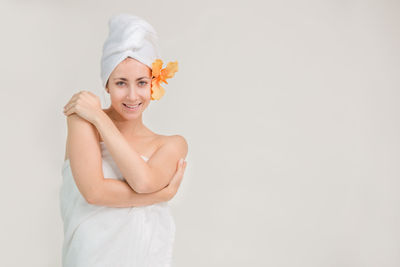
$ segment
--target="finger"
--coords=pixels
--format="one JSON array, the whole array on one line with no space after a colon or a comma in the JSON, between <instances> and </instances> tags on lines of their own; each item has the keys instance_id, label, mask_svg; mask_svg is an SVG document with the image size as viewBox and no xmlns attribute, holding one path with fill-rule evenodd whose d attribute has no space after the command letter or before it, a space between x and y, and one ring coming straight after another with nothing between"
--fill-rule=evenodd
<instances>
[{"instance_id":1,"label":"finger","mask_svg":"<svg viewBox=\"0 0 400 267\"><path fill-rule=\"evenodd\" d=\"M173 187L174 188L178 188L181 183L182 179L183 176L181 175L175 175L171 181L170 181L169 185Z\"/></svg>"},{"instance_id":2,"label":"finger","mask_svg":"<svg viewBox=\"0 0 400 267\"><path fill-rule=\"evenodd\" d=\"M183 161L183 162L180 167L180 168L176 173L176 178L174 179L176 184L179 186L179 185L181 182L183 178L185 167L186 169L186 161Z\"/></svg>"},{"instance_id":3,"label":"finger","mask_svg":"<svg viewBox=\"0 0 400 267\"><path fill-rule=\"evenodd\" d=\"M78 97L79 99L79 93L75 93L77 94L74 94L64 107L65 110L67 108L77 100Z\"/></svg>"},{"instance_id":4,"label":"finger","mask_svg":"<svg viewBox=\"0 0 400 267\"><path fill-rule=\"evenodd\" d=\"M75 100L74 102L70 102L64 109L64 113L68 113L71 109L75 107L76 103Z\"/></svg>"},{"instance_id":5,"label":"finger","mask_svg":"<svg viewBox=\"0 0 400 267\"><path fill-rule=\"evenodd\" d=\"M80 114L80 108L81 110L80 106L74 105L72 105L72 106L68 108L65 112L67 116L73 114L73 113Z\"/></svg>"},{"instance_id":6,"label":"finger","mask_svg":"<svg viewBox=\"0 0 400 267\"><path fill-rule=\"evenodd\" d=\"M184 159L182 163L180 166L180 172L182 172L183 173L186 167L187 163Z\"/></svg>"},{"instance_id":7,"label":"finger","mask_svg":"<svg viewBox=\"0 0 400 267\"><path fill-rule=\"evenodd\" d=\"M64 108L63 106L64 110L66 109L71 102L72 101L72 97L64 106Z\"/></svg>"},{"instance_id":8,"label":"finger","mask_svg":"<svg viewBox=\"0 0 400 267\"><path fill-rule=\"evenodd\" d=\"M64 112L66 116L68 116L74 113L75 111L75 110L73 107L69 109Z\"/></svg>"},{"instance_id":9,"label":"finger","mask_svg":"<svg viewBox=\"0 0 400 267\"><path fill-rule=\"evenodd\" d=\"M63 111L64 109L64 113L65 112L70 108L72 103L70 102L65 105Z\"/></svg>"},{"instance_id":10,"label":"finger","mask_svg":"<svg viewBox=\"0 0 400 267\"><path fill-rule=\"evenodd\" d=\"M95 94L89 91L88 90L89 95L90 95L95 98L99 97Z\"/></svg>"},{"instance_id":11,"label":"finger","mask_svg":"<svg viewBox=\"0 0 400 267\"><path fill-rule=\"evenodd\" d=\"M182 162L180 161L178 161L178 164L177 169L172 179L171 180L171 181L175 180L179 178L179 176L182 176L184 167L185 166L185 162L182 158Z\"/></svg>"},{"instance_id":12,"label":"finger","mask_svg":"<svg viewBox=\"0 0 400 267\"><path fill-rule=\"evenodd\" d=\"M183 173L182 173L179 175L178 176L175 182L174 183L177 189L178 188L179 188L181 183L183 179Z\"/></svg>"},{"instance_id":13,"label":"finger","mask_svg":"<svg viewBox=\"0 0 400 267\"><path fill-rule=\"evenodd\" d=\"M81 92L74 95L69 102L64 108L64 111L66 111L73 107L76 107L77 109L77 106L85 102L86 102L84 98L85 98L84 95L85 91L81 91Z\"/></svg>"},{"instance_id":14,"label":"finger","mask_svg":"<svg viewBox=\"0 0 400 267\"><path fill-rule=\"evenodd\" d=\"M181 175L183 176L184 173L187 165L187 163L185 160L184 162L181 169Z\"/></svg>"},{"instance_id":15,"label":"finger","mask_svg":"<svg viewBox=\"0 0 400 267\"><path fill-rule=\"evenodd\" d=\"M172 185L178 184L178 186L183 176L183 174L181 170L182 169L178 169L174 175L170 182L170 184L174 184Z\"/></svg>"},{"instance_id":16,"label":"finger","mask_svg":"<svg viewBox=\"0 0 400 267\"><path fill-rule=\"evenodd\" d=\"M65 111L71 108L77 104L78 104L78 100L79 100L78 98L73 100L71 98L71 100L64 108Z\"/></svg>"},{"instance_id":17,"label":"finger","mask_svg":"<svg viewBox=\"0 0 400 267\"><path fill-rule=\"evenodd\" d=\"M174 175L173 179L171 180L177 180L183 175L182 170L182 168L181 168L179 169L178 169Z\"/></svg>"},{"instance_id":18,"label":"finger","mask_svg":"<svg viewBox=\"0 0 400 267\"><path fill-rule=\"evenodd\" d=\"M74 100L79 97L80 93L78 92L74 94L73 95L70 100Z\"/></svg>"}]
</instances>

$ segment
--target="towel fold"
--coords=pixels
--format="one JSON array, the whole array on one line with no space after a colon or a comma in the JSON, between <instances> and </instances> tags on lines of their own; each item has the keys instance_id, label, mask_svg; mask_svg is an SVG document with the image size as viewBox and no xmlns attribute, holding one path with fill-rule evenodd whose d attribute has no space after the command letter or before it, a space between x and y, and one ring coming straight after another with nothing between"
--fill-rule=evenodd
<instances>
[{"instance_id":1,"label":"towel fold","mask_svg":"<svg viewBox=\"0 0 400 267\"><path fill-rule=\"evenodd\" d=\"M140 17L128 14L119 14L110 18L108 25L109 27L109 34L103 46L103 52L101 60L101 73L102 85L105 88L110 75L116 66L127 57L133 58L152 68L152 63L159 57L158 38L156 31L149 23Z\"/></svg>"}]
</instances>

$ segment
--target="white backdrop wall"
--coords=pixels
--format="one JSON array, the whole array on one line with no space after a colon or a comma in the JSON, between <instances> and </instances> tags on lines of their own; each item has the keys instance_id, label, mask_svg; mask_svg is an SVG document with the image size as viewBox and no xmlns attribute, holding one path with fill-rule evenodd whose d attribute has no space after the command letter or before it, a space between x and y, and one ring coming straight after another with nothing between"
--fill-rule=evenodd
<instances>
[{"instance_id":1,"label":"white backdrop wall","mask_svg":"<svg viewBox=\"0 0 400 267\"><path fill-rule=\"evenodd\" d=\"M102 97L100 74L101 49L108 32L107 22L111 15L126 12L143 17L153 25L159 34L161 54L164 62L178 60L180 69L169 82L162 100L152 102L144 114L144 123L157 134L182 134L189 143L188 165L180 190L170 203L177 228L172 266L218 266L345 267L400 266L400 199L399 195L400 161L400 77L400 1L175 1L98 1L1 1L0 16L1 38L0 52L1 90L1 143L2 181L0 200L2 213L0 222L1 248L0 266L52 267L61 265L62 224L58 199L67 128L62 109L72 95L81 90L89 90Z\"/></svg>"}]
</instances>

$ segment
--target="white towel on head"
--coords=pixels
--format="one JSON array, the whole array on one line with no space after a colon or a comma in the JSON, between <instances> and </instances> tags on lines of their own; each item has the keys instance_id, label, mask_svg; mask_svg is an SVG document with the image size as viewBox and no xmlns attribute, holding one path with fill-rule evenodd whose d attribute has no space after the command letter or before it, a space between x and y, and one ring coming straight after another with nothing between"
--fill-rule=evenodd
<instances>
[{"instance_id":1,"label":"white towel on head","mask_svg":"<svg viewBox=\"0 0 400 267\"><path fill-rule=\"evenodd\" d=\"M109 34L103 46L103 52L101 60L101 76L103 88L104 88L110 75L117 65L126 58L129 57L133 58L152 68L152 63L158 58L160 58L157 44L158 38L156 31L149 23L140 17L128 14L119 14L110 18L108 25L109 25Z\"/></svg>"}]
</instances>

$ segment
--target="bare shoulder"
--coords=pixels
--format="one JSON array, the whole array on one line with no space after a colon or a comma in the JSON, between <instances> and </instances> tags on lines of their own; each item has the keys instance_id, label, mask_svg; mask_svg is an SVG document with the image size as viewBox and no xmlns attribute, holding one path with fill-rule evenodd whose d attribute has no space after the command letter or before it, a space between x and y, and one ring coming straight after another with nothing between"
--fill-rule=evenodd
<instances>
[{"instance_id":1,"label":"bare shoulder","mask_svg":"<svg viewBox=\"0 0 400 267\"><path fill-rule=\"evenodd\" d=\"M70 133L73 132L82 135L86 135L87 137L91 137L97 139L95 140L99 141L99 135L97 130L93 124L82 118L78 115L76 114L72 114L68 116L67 117L68 132Z\"/></svg>"},{"instance_id":2,"label":"bare shoulder","mask_svg":"<svg viewBox=\"0 0 400 267\"><path fill-rule=\"evenodd\" d=\"M181 135L170 135L172 136L168 136L168 138L173 141L169 141L172 142L174 142L180 145L182 145L187 147L188 145L188 144L185 138Z\"/></svg>"},{"instance_id":3,"label":"bare shoulder","mask_svg":"<svg viewBox=\"0 0 400 267\"><path fill-rule=\"evenodd\" d=\"M92 151L101 145L99 145L99 136L97 130L94 125L79 116L75 114L70 114L72 115L67 116L68 136L67 136L65 156L65 160L70 158L74 152L73 151L79 148L81 150L88 149L88 151ZM100 151L100 148L96 149Z\"/></svg>"},{"instance_id":4,"label":"bare shoulder","mask_svg":"<svg viewBox=\"0 0 400 267\"><path fill-rule=\"evenodd\" d=\"M179 154L181 154L185 158L188 152L188 144L185 138L181 135L168 135L170 136L162 135L164 136L160 136L160 138L162 141L162 146L167 147L174 150L178 150Z\"/></svg>"}]
</instances>

